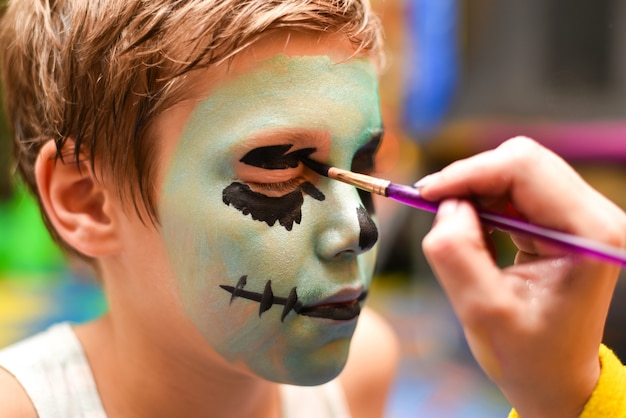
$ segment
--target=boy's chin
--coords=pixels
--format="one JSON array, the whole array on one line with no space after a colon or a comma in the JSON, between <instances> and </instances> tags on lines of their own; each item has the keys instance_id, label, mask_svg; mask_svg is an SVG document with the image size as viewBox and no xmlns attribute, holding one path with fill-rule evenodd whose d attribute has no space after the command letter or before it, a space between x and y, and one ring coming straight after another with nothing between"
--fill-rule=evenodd
<instances>
[{"instance_id":1,"label":"boy's chin","mask_svg":"<svg viewBox=\"0 0 626 418\"><path fill-rule=\"evenodd\" d=\"M332 367L310 371L311 372L301 371L294 374L291 378L286 381L278 381L278 383L300 386L315 386L324 384L336 378L340 374L344 367L345 363L340 367Z\"/></svg>"},{"instance_id":2,"label":"boy's chin","mask_svg":"<svg viewBox=\"0 0 626 418\"><path fill-rule=\"evenodd\" d=\"M342 339L326 345L312 353L308 353L305 355L295 355L289 356L278 363L279 367L271 367L271 359L265 365L255 370L256 374L265 379L273 382L301 386L314 386L326 383L337 377L345 367L347 361L350 342L350 339Z\"/></svg>"}]
</instances>

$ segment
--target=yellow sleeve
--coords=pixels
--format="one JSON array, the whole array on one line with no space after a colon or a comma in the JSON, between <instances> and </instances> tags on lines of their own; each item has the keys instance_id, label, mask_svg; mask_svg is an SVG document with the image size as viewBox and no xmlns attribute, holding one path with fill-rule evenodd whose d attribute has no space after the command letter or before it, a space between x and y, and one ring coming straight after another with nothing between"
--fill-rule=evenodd
<instances>
[{"instance_id":1,"label":"yellow sleeve","mask_svg":"<svg viewBox=\"0 0 626 418\"><path fill-rule=\"evenodd\" d=\"M592 394L579 418L626 418L626 369L617 357L610 349L603 345L600 346L599 354L601 369L601 374L595 389ZM512 410L508 418L520 418L516 411Z\"/></svg>"}]
</instances>

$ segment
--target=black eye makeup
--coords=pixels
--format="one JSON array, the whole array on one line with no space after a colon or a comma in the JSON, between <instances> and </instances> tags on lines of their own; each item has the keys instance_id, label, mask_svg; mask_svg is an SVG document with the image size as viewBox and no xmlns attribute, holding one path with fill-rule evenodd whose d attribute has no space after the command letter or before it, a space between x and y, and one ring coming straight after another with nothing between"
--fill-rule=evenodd
<instances>
[{"instance_id":1,"label":"black eye makeup","mask_svg":"<svg viewBox=\"0 0 626 418\"><path fill-rule=\"evenodd\" d=\"M293 145L291 144L283 144L281 145L273 145L256 148L248 152L239 161L245 164L269 170L279 170L298 167L302 158L307 158L316 151L316 148L304 148L289 152Z\"/></svg>"},{"instance_id":2,"label":"black eye makeup","mask_svg":"<svg viewBox=\"0 0 626 418\"><path fill-rule=\"evenodd\" d=\"M302 148L291 151L294 146L293 144L281 144L255 148L247 152L239 161L249 167L258 169L241 178L252 189L261 193L266 193L270 196L278 196L293 191L307 180L302 177L302 167L299 165L301 160L308 157L318 149L314 148Z\"/></svg>"},{"instance_id":3,"label":"black eye makeup","mask_svg":"<svg viewBox=\"0 0 626 418\"><path fill-rule=\"evenodd\" d=\"M363 174L369 174L373 172L375 168L375 158L381 144L384 133L383 129L375 131L371 136L369 141L363 146L357 150L352 160L351 171Z\"/></svg>"},{"instance_id":4,"label":"black eye makeup","mask_svg":"<svg viewBox=\"0 0 626 418\"><path fill-rule=\"evenodd\" d=\"M250 215L253 220L264 222L269 226L274 226L276 222L288 231L292 230L294 224L300 224L302 217L301 209L306 196L319 201L325 200L325 195L312 184L303 178L299 169L302 159L307 158L318 149L314 148L302 148L291 151L293 144L282 144L254 148L248 152L238 161L254 169L259 169L248 175L244 183L234 182L222 191L222 199L225 204L238 210L244 215ZM250 181L249 179L264 179L268 181Z\"/></svg>"},{"instance_id":5,"label":"black eye makeup","mask_svg":"<svg viewBox=\"0 0 626 418\"><path fill-rule=\"evenodd\" d=\"M363 146L357 150L353 158L351 166L351 171L363 174L370 174L375 171L375 161L376 155L380 147L384 133L383 128L372 133L368 142ZM358 193L367 213L371 215L375 213L375 208L373 199L371 193L358 189L357 190Z\"/></svg>"},{"instance_id":6,"label":"black eye makeup","mask_svg":"<svg viewBox=\"0 0 626 418\"><path fill-rule=\"evenodd\" d=\"M286 143L276 145L262 146L247 151L238 161L251 169L239 179L244 183L234 182L223 191L223 200L226 205L232 206L246 215L250 215L253 219L266 222L270 227L277 221L288 230L301 221L301 207L303 203L303 197L307 195L316 200L323 201L326 196L303 176L301 161L308 158L318 150L314 146L294 149L294 144ZM367 142L355 152L351 164L351 171L367 174L375 170L375 158L383 138L383 130L379 129L372 132ZM374 206L372 197L369 193L358 190L363 205L369 214L374 213Z\"/></svg>"}]
</instances>

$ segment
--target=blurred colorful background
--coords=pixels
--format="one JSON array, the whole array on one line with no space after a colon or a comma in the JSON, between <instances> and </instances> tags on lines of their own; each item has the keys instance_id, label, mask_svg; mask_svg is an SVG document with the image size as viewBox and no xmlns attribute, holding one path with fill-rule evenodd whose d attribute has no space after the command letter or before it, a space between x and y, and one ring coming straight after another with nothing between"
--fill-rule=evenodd
<instances>
[{"instance_id":1,"label":"blurred colorful background","mask_svg":"<svg viewBox=\"0 0 626 418\"><path fill-rule=\"evenodd\" d=\"M372 0L383 20L387 33L388 67L381 80L383 112L387 134L378 164L379 176L409 184L425 174L438 169L453 161L492 147L506 139L520 134L532 136L570 161L588 181L622 207L626 207L626 165L626 4L617 0L524 0ZM379 199L378 210L381 226L380 260L370 303L393 323L402 341L403 363L393 389L388 411L388 417L488 418L505 417L510 408L493 384L485 378L470 354L457 321L421 253L420 244L432 221L432 215ZM5 117L0 112L0 347L62 320L83 322L106 311L106 303L91 272L78 262L68 262L48 237L35 202L15 179L9 131ZM618 301L626 295L623 279L618 285L605 333L605 342L626 359L625 310ZM511 262L514 249L505 234L496 235L501 263Z\"/></svg>"}]
</instances>

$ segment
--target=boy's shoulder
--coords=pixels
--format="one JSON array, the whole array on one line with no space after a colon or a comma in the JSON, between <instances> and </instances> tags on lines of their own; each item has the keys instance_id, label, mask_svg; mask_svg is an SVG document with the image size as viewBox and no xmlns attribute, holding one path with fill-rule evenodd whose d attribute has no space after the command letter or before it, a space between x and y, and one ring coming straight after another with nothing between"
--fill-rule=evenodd
<instances>
[{"instance_id":1,"label":"boy's shoulder","mask_svg":"<svg viewBox=\"0 0 626 418\"><path fill-rule=\"evenodd\" d=\"M340 377L353 416L383 416L390 388L395 378L400 358L400 344L395 332L384 318L369 308L365 308L361 313L360 319L352 341L349 358L345 368Z\"/></svg>"},{"instance_id":2,"label":"boy's shoulder","mask_svg":"<svg viewBox=\"0 0 626 418\"><path fill-rule=\"evenodd\" d=\"M29 397L22 386L12 374L5 369L0 367L0 416L20 418L37 418L38 415Z\"/></svg>"}]
</instances>

